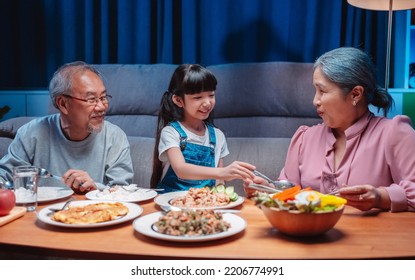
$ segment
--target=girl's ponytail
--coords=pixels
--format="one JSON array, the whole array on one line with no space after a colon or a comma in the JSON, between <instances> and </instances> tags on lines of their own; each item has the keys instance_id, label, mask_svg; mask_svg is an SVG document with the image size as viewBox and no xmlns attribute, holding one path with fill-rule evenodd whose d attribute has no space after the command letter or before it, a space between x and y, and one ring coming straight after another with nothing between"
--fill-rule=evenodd
<instances>
[{"instance_id":1,"label":"girl's ponytail","mask_svg":"<svg viewBox=\"0 0 415 280\"><path fill-rule=\"evenodd\" d=\"M156 133L155 142L153 153L153 166L152 170L153 170L150 183L151 188L156 188L159 181L160 181L162 174L162 163L158 157L158 148L162 129L166 126L169 122L174 120L174 115L175 107L172 100L172 93L169 91L165 91L162 96L160 103L159 111L158 116Z\"/></svg>"},{"instance_id":2,"label":"girl's ponytail","mask_svg":"<svg viewBox=\"0 0 415 280\"><path fill-rule=\"evenodd\" d=\"M182 118L183 113L183 109L177 106L173 103L173 92L169 91L165 91L162 97L160 104L159 114L158 125L158 129L162 129L165 126L172 121L176 121L176 120L180 121Z\"/></svg>"}]
</instances>

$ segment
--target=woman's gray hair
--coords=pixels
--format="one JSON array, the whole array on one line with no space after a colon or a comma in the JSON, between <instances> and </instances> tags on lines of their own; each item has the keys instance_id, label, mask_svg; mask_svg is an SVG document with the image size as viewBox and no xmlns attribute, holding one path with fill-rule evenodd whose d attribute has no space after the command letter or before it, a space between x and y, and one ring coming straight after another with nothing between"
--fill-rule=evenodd
<instances>
[{"instance_id":1,"label":"woman's gray hair","mask_svg":"<svg viewBox=\"0 0 415 280\"><path fill-rule=\"evenodd\" d=\"M359 85L364 88L364 97L367 103L373 105L379 109L383 109L385 117L393 104L393 100L390 94L383 88L378 86L376 78L375 68L370 57L364 51L351 47L341 47L328 52L319 57L314 64L314 69L319 68L327 79L336 84L342 89L345 94L349 93L354 87Z\"/></svg>"},{"instance_id":2,"label":"woman's gray hair","mask_svg":"<svg viewBox=\"0 0 415 280\"><path fill-rule=\"evenodd\" d=\"M73 78L75 74L81 72L90 71L96 74L103 80L103 78L100 72L92 66L82 61L76 61L69 63L65 64L58 69L54 74L49 84L49 93L54 107L58 108L56 101L57 97L67 94L72 94L72 90Z\"/></svg>"}]
</instances>

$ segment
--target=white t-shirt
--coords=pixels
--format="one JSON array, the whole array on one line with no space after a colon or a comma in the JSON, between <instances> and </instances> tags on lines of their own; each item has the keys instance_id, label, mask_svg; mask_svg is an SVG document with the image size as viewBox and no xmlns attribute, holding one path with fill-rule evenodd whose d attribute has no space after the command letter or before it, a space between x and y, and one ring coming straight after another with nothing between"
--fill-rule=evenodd
<instances>
[{"instance_id":1,"label":"white t-shirt","mask_svg":"<svg viewBox=\"0 0 415 280\"><path fill-rule=\"evenodd\" d=\"M159 146L158 148L159 156L160 161L162 162L163 170L162 179L170 166L166 152L169 149L173 147L180 147L180 135L176 129L169 125L162 129ZM217 128L214 128L216 138L215 157L215 166L217 167L220 159L228 155L229 153L225 136L222 131ZM201 145L205 146L210 147L210 143L209 132L206 126L205 134L202 136L197 135L187 129L179 122L178 122L181 128L183 129L187 136L187 142Z\"/></svg>"}]
</instances>

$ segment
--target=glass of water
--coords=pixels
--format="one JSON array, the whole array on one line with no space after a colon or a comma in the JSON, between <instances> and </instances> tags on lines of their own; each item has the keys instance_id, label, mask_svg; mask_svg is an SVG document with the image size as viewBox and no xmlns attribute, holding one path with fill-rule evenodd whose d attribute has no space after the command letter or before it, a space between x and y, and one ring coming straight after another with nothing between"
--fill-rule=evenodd
<instances>
[{"instance_id":1,"label":"glass of water","mask_svg":"<svg viewBox=\"0 0 415 280\"><path fill-rule=\"evenodd\" d=\"M19 166L13 168L13 182L14 190L16 198L16 205L26 207L27 211L35 211L37 206L37 196L38 184L39 168L32 166Z\"/></svg>"}]
</instances>

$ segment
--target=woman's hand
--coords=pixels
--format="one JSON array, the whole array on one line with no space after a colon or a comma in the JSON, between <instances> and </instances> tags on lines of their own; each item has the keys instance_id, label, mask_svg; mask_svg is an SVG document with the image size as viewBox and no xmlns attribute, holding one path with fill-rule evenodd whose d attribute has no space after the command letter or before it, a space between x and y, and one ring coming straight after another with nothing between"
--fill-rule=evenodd
<instances>
[{"instance_id":1,"label":"woman's hand","mask_svg":"<svg viewBox=\"0 0 415 280\"><path fill-rule=\"evenodd\" d=\"M386 210L390 208L386 205L390 205L390 200L388 195L386 191L382 188L376 188L371 185L358 185L354 186L348 186L342 187L339 191L339 195L348 200L347 204L358 209L362 211L366 211L374 208L378 208Z\"/></svg>"},{"instance_id":2,"label":"woman's hand","mask_svg":"<svg viewBox=\"0 0 415 280\"><path fill-rule=\"evenodd\" d=\"M89 175L86 171L80 170L69 169L62 177L63 181L67 186L72 188L75 192L82 193L84 193L88 191L96 189L95 183L94 181Z\"/></svg>"}]
</instances>

